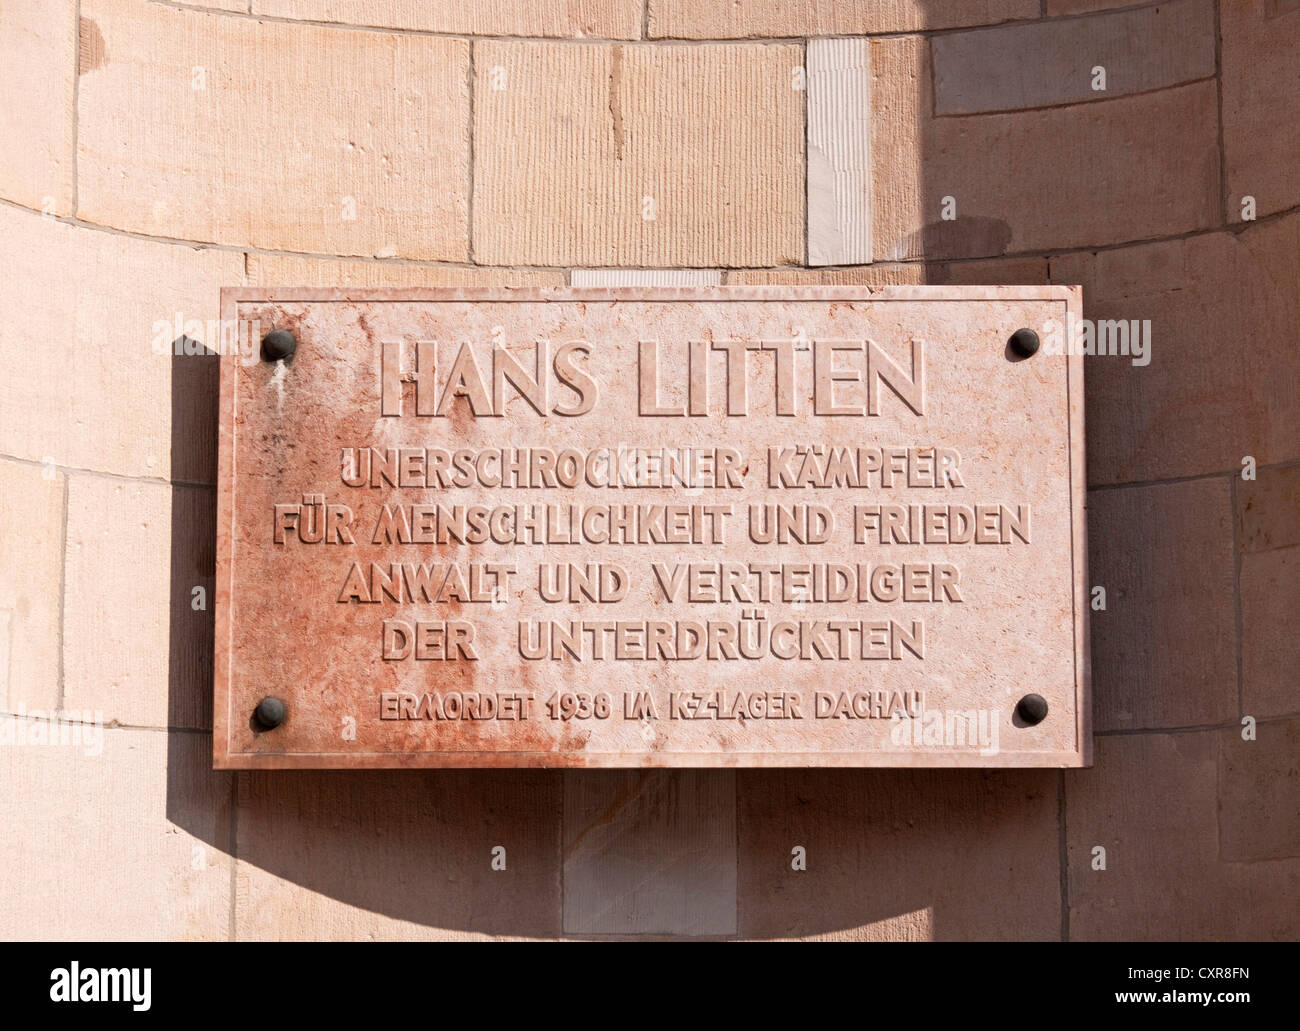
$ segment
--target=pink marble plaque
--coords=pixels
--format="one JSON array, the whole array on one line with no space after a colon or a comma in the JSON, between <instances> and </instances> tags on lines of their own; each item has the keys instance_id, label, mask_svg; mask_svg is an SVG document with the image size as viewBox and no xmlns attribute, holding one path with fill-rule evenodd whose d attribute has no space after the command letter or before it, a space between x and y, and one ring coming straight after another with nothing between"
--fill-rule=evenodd
<instances>
[{"instance_id":1,"label":"pink marble plaque","mask_svg":"<svg viewBox=\"0 0 1300 1031\"><path fill-rule=\"evenodd\" d=\"M415 767L1084 766L1091 752L1085 547L1082 360L1068 338L1081 313L1077 287L716 287L681 289L231 289L223 292L214 761L219 768ZM273 360L259 343L273 330L292 333L292 356ZM1026 358L1008 343L1019 329L1037 333L1038 351Z\"/></svg>"}]
</instances>

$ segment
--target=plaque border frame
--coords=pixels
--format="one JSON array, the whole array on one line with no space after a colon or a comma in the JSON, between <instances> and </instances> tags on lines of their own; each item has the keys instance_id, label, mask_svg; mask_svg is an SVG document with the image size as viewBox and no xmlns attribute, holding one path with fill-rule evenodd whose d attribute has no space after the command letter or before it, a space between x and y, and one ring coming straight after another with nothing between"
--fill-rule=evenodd
<instances>
[{"instance_id":1,"label":"plaque border frame","mask_svg":"<svg viewBox=\"0 0 1300 1031\"><path fill-rule=\"evenodd\" d=\"M832 302L1043 301L1063 304L1067 346L1066 361L1067 419L1066 435L1069 475L1074 659L1075 749L1056 752L1000 751L994 755L924 751L874 752L658 752L630 757L630 753L534 752L235 752L230 749L231 662L234 492L236 383L242 363L239 354L219 356L216 588L214 600L213 768L220 770L287 769L478 769L829 768L926 768L989 769L1012 768L1085 768L1093 765L1090 627L1087 580L1086 459L1084 428L1083 355L1075 353L1072 332L1082 317L1082 287L1067 285L1009 286L723 285L719 286L649 287L222 287L219 297L222 325L236 325L241 303L599 302L820 301Z\"/></svg>"}]
</instances>

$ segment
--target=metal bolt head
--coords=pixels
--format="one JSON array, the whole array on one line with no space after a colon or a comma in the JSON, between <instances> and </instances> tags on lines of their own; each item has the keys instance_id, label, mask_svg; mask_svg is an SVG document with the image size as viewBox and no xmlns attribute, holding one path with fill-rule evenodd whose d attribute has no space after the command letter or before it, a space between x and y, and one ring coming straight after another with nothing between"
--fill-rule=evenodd
<instances>
[{"instance_id":1,"label":"metal bolt head","mask_svg":"<svg viewBox=\"0 0 1300 1031\"><path fill-rule=\"evenodd\" d=\"M1016 714L1026 725L1033 726L1039 724L1046 718L1048 711L1048 703L1040 694L1032 693L1025 696L1016 704Z\"/></svg>"},{"instance_id":2,"label":"metal bolt head","mask_svg":"<svg viewBox=\"0 0 1300 1031\"><path fill-rule=\"evenodd\" d=\"M1020 328L1013 333L1009 340L1009 345L1013 353L1020 358L1028 358L1032 356L1039 350L1040 344L1039 336L1034 330L1027 328Z\"/></svg>"},{"instance_id":3,"label":"metal bolt head","mask_svg":"<svg viewBox=\"0 0 1300 1031\"><path fill-rule=\"evenodd\" d=\"M265 361L272 362L291 358L296 350L297 342L296 338L292 332L282 329L277 329L267 333L262 342L262 354Z\"/></svg>"},{"instance_id":4,"label":"metal bolt head","mask_svg":"<svg viewBox=\"0 0 1300 1031\"><path fill-rule=\"evenodd\" d=\"M264 698L259 702L254 711L254 718L257 724L264 730L271 730L280 726L284 721L287 715L287 709L285 704L280 698L269 696Z\"/></svg>"}]
</instances>

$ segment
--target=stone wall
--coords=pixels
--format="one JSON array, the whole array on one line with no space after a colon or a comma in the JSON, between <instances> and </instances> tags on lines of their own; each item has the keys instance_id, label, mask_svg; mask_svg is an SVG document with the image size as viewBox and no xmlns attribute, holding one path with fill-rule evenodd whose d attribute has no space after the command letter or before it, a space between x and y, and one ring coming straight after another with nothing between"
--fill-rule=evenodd
<instances>
[{"instance_id":1,"label":"stone wall","mask_svg":"<svg viewBox=\"0 0 1300 1031\"><path fill-rule=\"evenodd\" d=\"M11 937L396 938L628 935L922 939L1290 938L1300 936L1300 1L1190 0L1134 5L1096 0L545 0L194 0L6 0L0 11L0 305L0 707L0 866L0 936ZM676 283L1082 283L1088 318L1152 321L1152 360L1086 359L1091 575L1108 600L1093 616L1096 767L1083 771L875 771L215 773L210 770L212 612L194 600L213 586L216 358L171 351L174 338L202 342L222 285L413 285L659 282ZM100 718L103 740L41 744ZM791 870L793 847L807 849L807 871ZM489 868L494 846L506 848L507 870Z\"/></svg>"}]
</instances>

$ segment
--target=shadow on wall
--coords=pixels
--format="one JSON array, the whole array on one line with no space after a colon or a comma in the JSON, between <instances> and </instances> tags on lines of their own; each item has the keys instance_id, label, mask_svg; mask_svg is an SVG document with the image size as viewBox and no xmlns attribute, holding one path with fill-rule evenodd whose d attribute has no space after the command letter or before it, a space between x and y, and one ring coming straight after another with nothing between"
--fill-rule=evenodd
<instances>
[{"instance_id":1,"label":"shadow on wall","mask_svg":"<svg viewBox=\"0 0 1300 1031\"><path fill-rule=\"evenodd\" d=\"M1086 871L1091 840L1067 848L1065 803L1095 772L798 770L681 772L468 771L212 773L171 735L167 817L217 850L239 857L231 930L240 938L476 935L552 937L568 933L684 933L660 923L657 913L681 913L692 935L778 937L852 931L874 938L1059 938L1067 931L1069 870ZM1268 286L1274 226L1179 238L1226 222L1220 166L1213 20L1198 28L1212 4L1181 0L1138 10L921 37L881 36L870 43L873 153L878 165L869 202L875 267L794 273L799 282L987 284L1083 283L1086 317L1157 318L1171 356L1136 372L1125 359L1087 360L1089 483L1104 486L1222 473L1224 515L1232 469L1245 448L1275 442L1243 398L1276 382L1278 354L1243 355L1231 371L1222 368L1217 340L1242 338L1231 322L1259 308L1258 327L1295 326L1294 295ZM1119 517L1093 529L1092 562L1144 572L1131 589L1144 603L1140 620L1093 628L1094 689L1099 731L1221 726L1237 717L1237 681L1224 644L1233 613L1203 634L1186 597L1161 597L1157 586L1200 559L1154 543ZM174 505L170 709L180 727L197 711L211 727L212 612L197 633L188 601L193 583L213 583L215 493L205 488L201 515ZM172 426L216 419L218 361L212 357L174 359ZM1094 89L1096 53L1132 38L1162 49L1169 61L1112 62L1105 91ZM193 805L190 785L208 776L229 782L234 815L228 827ZM1233 388L1210 420L1200 414L1210 382ZM1081 807L1122 815L1128 796L1081 801ZM1096 254L1092 249L1167 237L1173 241ZM1160 893L1129 877L1136 906ZM1113 935L1141 938L1150 927L1124 922ZM794 848L806 849L807 871L792 871ZM1111 926L1104 914L1089 917L1093 936ZM506 872L490 867L497 846L505 849ZM1275 347L1295 347L1293 334L1271 334ZM1275 399L1294 420L1295 394ZM1295 360L1279 382L1294 392ZM1227 547L1221 535L1203 541L1206 550ZM1213 792L1193 803L1214 810ZM1114 834L1142 833L1117 821Z\"/></svg>"},{"instance_id":2,"label":"shadow on wall","mask_svg":"<svg viewBox=\"0 0 1300 1031\"><path fill-rule=\"evenodd\" d=\"M169 645L169 726L204 734L204 748L195 749L185 733L169 734L167 818L216 851L242 860L231 931L242 937L366 936L363 924L338 924L300 896L291 907L276 901L259 909L259 893L274 894L278 878L322 897L424 928L499 936L544 937L559 934L559 842L561 774L548 771L215 772L211 769L216 493L211 487L178 488L171 525L171 603ZM183 339L172 359L172 451L194 448L194 426L217 426L220 361L215 353ZM196 787L214 779L223 783L233 811L213 812L197 800L214 792ZM204 483L216 481L216 433L211 431L202 464ZM505 846L508 878L490 869L491 849ZM206 590L206 611L194 610L194 587Z\"/></svg>"},{"instance_id":3,"label":"shadow on wall","mask_svg":"<svg viewBox=\"0 0 1300 1031\"><path fill-rule=\"evenodd\" d=\"M488 935L514 938L636 933L709 937L810 935L884 923L897 938L987 936L996 927L1009 936L1047 938L1057 935L1057 774L1052 771L773 770L769 771L267 771L224 773L211 771L213 612L193 609L195 586L213 596L215 577L215 490L179 488L172 519L169 726L191 730L169 735L167 818L216 852L239 859L231 931L240 938ZM220 359L210 352L173 356L173 444L194 447L187 425L216 425ZM809 870L792 876L792 851L797 845L810 858ZM196 801L214 794L231 802L216 812ZM493 848L505 848L506 872L492 869ZM215 446L209 446L202 467L216 473Z\"/></svg>"}]
</instances>

